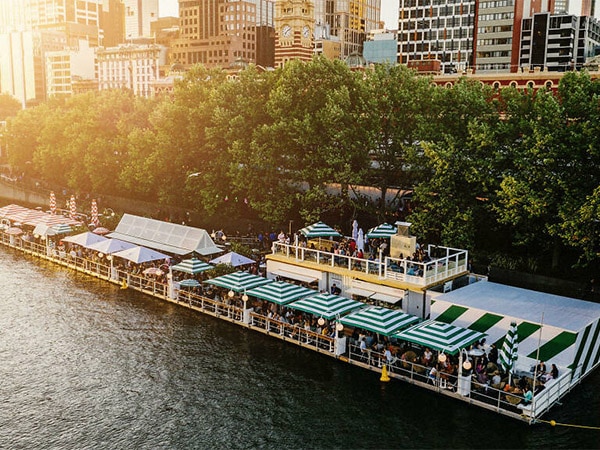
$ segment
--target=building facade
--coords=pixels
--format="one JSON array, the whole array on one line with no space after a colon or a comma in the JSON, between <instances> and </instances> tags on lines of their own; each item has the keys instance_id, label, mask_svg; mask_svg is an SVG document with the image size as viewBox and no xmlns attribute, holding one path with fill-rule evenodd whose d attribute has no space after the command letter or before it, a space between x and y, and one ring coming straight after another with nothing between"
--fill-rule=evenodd
<instances>
[{"instance_id":1,"label":"building facade","mask_svg":"<svg viewBox=\"0 0 600 450\"><path fill-rule=\"evenodd\" d=\"M363 46L363 55L367 63L374 63L395 64L397 61L397 51L398 45L397 32L393 32L382 30L373 30L369 35Z\"/></svg>"},{"instance_id":2,"label":"building facade","mask_svg":"<svg viewBox=\"0 0 600 450\"><path fill-rule=\"evenodd\" d=\"M78 88L74 88L74 84L81 85L84 80L95 81L96 76L95 69L95 49L88 46L84 40L77 50L63 50L50 52L46 52L45 57L45 65L46 97L67 97L72 95Z\"/></svg>"},{"instance_id":3,"label":"building facade","mask_svg":"<svg viewBox=\"0 0 600 450\"><path fill-rule=\"evenodd\" d=\"M153 84L159 77L159 67L165 63L165 49L157 45L146 45L124 44L117 47L97 49L97 73L99 90L112 89L130 89L136 96L149 97L153 95Z\"/></svg>"},{"instance_id":4,"label":"building facade","mask_svg":"<svg viewBox=\"0 0 600 450\"><path fill-rule=\"evenodd\" d=\"M275 28L276 32L275 47L275 66L279 67L289 60L293 60L310 61L313 56L314 16L314 4L312 0L291 0L286 2L278 1L275 5Z\"/></svg>"},{"instance_id":5,"label":"building facade","mask_svg":"<svg viewBox=\"0 0 600 450\"><path fill-rule=\"evenodd\" d=\"M128 40L151 36L151 23L158 19L158 0L122 0L125 11L125 38Z\"/></svg>"}]
</instances>

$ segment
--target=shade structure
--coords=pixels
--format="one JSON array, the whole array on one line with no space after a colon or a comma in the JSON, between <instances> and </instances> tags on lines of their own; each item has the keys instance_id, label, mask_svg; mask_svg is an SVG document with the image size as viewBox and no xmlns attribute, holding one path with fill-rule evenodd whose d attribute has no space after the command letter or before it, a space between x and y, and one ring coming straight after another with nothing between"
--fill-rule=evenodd
<instances>
[{"instance_id":1,"label":"shade structure","mask_svg":"<svg viewBox=\"0 0 600 450\"><path fill-rule=\"evenodd\" d=\"M54 192L52 190L50 193L49 205L49 209L51 214L55 214L56 210L56 197Z\"/></svg>"},{"instance_id":2,"label":"shade structure","mask_svg":"<svg viewBox=\"0 0 600 450\"><path fill-rule=\"evenodd\" d=\"M97 203L95 199L93 199L91 205L91 223L95 226L93 227L98 227L100 223L99 220Z\"/></svg>"},{"instance_id":3,"label":"shade structure","mask_svg":"<svg viewBox=\"0 0 600 450\"><path fill-rule=\"evenodd\" d=\"M316 294L316 291L305 287L280 281L275 281L247 291L247 295L262 299L274 303L281 305L284 305L308 296Z\"/></svg>"},{"instance_id":4,"label":"shade structure","mask_svg":"<svg viewBox=\"0 0 600 450\"><path fill-rule=\"evenodd\" d=\"M197 287L201 286L201 284L198 280L192 279L185 279L179 282L180 287Z\"/></svg>"},{"instance_id":5,"label":"shade structure","mask_svg":"<svg viewBox=\"0 0 600 450\"><path fill-rule=\"evenodd\" d=\"M204 281L205 283L225 288L239 293L244 292L271 282L271 280L245 272L235 272Z\"/></svg>"},{"instance_id":6,"label":"shade structure","mask_svg":"<svg viewBox=\"0 0 600 450\"><path fill-rule=\"evenodd\" d=\"M49 236L54 236L58 234L56 230L52 227L44 224L40 224L36 225L33 231L33 235L36 236L48 237Z\"/></svg>"},{"instance_id":7,"label":"shade structure","mask_svg":"<svg viewBox=\"0 0 600 450\"><path fill-rule=\"evenodd\" d=\"M421 320L417 317L398 310L394 310L382 307L374 306L356 311L349 314L340 319L341 323L346 326L356 327L374 332L386 336L390 336L395 332L417 323Z\"/></svg>"},{"instance_id":8,"label":"shade structure","mask_svg":"<svg viewBox=\"0 0 600 450\"><path fill-rule=\"evenodd\" d=\"M366 237L370 239L381 238L389 238L393 235L397 234L397 227L386 223L384 223L372 228L367 232Z\"/></svg>"},{"instance_id":9,"label":"shade structure","mask_svg":"<svg viewBox=\"0 0 600 450\"><path fill-rule=\"evenodd\" d=\"M518 355L518 332L517 323L513 321L510 325L510 327L506 335L502 346L498 354L498 359L499 365L503 368L505 372L509 373L509 378L511 378Z\"/></svg>"},{"instance_id":10,"label":"shade structure","mask_svg":"<svg viewBox=\"0 0 600 450\"><path fill-rule=\"evenodd\" d=\"M107 228L103 227L97 227L92 230L93 233L101 235L105 235L109 233L112 231Z\"/></svg>"},{"instance_id":11,"label":"shade structure","mask_svg":"<svg viewBox=\"0 0 600 450\"><path fill-rule=\"evenodd\" d=\"M39 210L27 208L16 204L12 204L4 207L0 208L0 218L9 220L13 224L18 223L35 227L37 224L44 224L50 226L62 224L71 225L79 225L81 221L73 220L58 214L52 214Z\"/></svg>"},{"instance_id":12,"label":"shade structure","mask_svg":"<svg viewBox=\"0 0 600 450\"><path fill-rule=\"evenodd\" d=\"M141 246L137 246L129 249L120 251L113 254L114 257L118 257L129 260L129 261L140 264L141 263L163 259L169 258L169 256L161 253Z\"/></svg>"},{"instance_id":13,"label":"shade structure","mask_svg":"<svg viewBox=\"0 0 600 450\"><path fill-rule=\"evenodd\" d=\"M75 219L75 218L77 211L75 196L73 195L71 195L69 202L69 215L71 219Z\"/></svg>"},{"instance_id":14,"label":"shade structure","mask_svg":"<svg viewBox=\"0 0 600 450\"><path fill-rule=\"evenodd\" d=\"M22 234L23 234L23 230L21 228L15 227L9 227L9 228L5 230L5 233L9 235L18 236Z\"/></svg>"},{"instance_id":15,"label":"shade structure","mask_svg":"<svg viewBox=\"0 0 600 450\"><path fill-rule=\"evenodd\" d=\"M340 296L325 293L321 293L316 295L293 302L288 305L291 308L303 311L329 320L357 309L363 307L363 303Z\"/></svg>"},{"instance_id":16,"label":"shade structure","mask_svg":"<svg viewBox=\"0 0 600 450\"><path fill-rule=\"evenodd\" d=\"M301 229L300 232L307 238L332 237L341 237L341 234L334 229L324 223L320 221Z\"/></svg>"},{"instance_id":17,"label":"shade structure","mask_svg":"<svg viewBox=\"0 0 600 450\"><path fill-rule=\"evenodd\" d=\"M136 245L128 242L122 241L118 239L108 239L108 238L102 241L88 246L89 249L95 250L101 253L108 254L113 254L117 252L129 249L136 247Z\"/></svg>"},{"instance_id":18,"label":"shade structure","mask_svg":"<svg viewBox=\"0 0 600 450\"><path fill-rule=\"evenodd\" d=\"M230 252L209 261L212 264L226 264L235 267L257 263L252 259L248 258L235 252Z\"/></svg>"},{"instance_id":19,"label":"shade structure","mask_svg":"<svg viewBox=\"0 0 600 450\"><path fill-rule=\"evenodd\" d=\"M171 268L174 271L178 271L190 274L197 274L209 270L214 267L196 258L190 258L182 261Z\"/></svg>"},{"instance_id":20,"label":"shade structure","mask_svg":"<svg viewBox=\"0 0 600 450\"><path fill-rule=\"evenodd\" d=\"M458 353L461 348L465 348L482 339L486 334L468 329L432 320L428 320L403 331L392 334L398 339L414 343L453 355Z\"/></svg>"},{"instance_id":21,"label":"shade structure","mask_svg":"<svg viewBox=\"0 0 600 450\"><path fill-rule=\"evenodd\" d=\"M56 224L58 225L53 225L52 227L56 232L56 234L67 234L73 231L73 230L70 225L66 224Z\"/></svg>"},{"instance_id":22,"label":"shade structure","mask_svg":"<svg viewBox=\"0 0 600 450\"><path fill-rule=\"evenodd\" d=\"M73 243L81 246L87 248L91 245L107 240L108 238L95 234L91 232L86 232L75 235L66 237L62 239L63 241Z\"/></svg>"}]
</instances>

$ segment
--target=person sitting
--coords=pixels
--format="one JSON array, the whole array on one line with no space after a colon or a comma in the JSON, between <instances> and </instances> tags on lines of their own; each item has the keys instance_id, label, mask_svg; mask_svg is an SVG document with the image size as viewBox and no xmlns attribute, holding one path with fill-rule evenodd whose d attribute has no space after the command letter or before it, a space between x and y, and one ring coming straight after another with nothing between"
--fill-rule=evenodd
<instances>
[{"instance_id":1,"label":"person sitting","mask_svg":"<svg viewBox=\"0 0 600 450\"><path fill-rule=\"evenodd\" d=\"M537 377L541 377L543 375L547 373L547 369L545 364L544 361L540 361L536 367L535 368L535 372Z\"/></svg>"},{"instance_id":2,"label":"person sitting","mask_svg":"<svg viewBox=\"0 0 600 450\"><path fill-rule=\"evenodd\" d=\"M558 368L554 363L553 365L552 363L550 372L549 372L543 376L542 376L541 380L544 382L547 382L553 379L557 379L559 374Z\"/></svg>"},{"instance_id":3,"label":"person sitting","mask_svg":"<svg viewBox=\"0 0 600 450\"><path fill-rule=\"evenodd\" d=\"M528 405L532 402L533 398L533 393L529 385L527 385L523 394L523 399L521 403L523 405Z\"/></svg>"}]
</instances>

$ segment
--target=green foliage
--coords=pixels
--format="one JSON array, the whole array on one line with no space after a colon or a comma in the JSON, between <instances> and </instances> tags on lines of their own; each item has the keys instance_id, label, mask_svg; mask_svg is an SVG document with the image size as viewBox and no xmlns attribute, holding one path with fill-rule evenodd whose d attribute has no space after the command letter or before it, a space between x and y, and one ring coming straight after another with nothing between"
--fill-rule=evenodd
<instances>
[{"instance_id":1,"label":"green foliage","mask_svg":"<svg viewBox=\"0 0 600 450\"><path fill-rule=\"evenodd\" d=\"M551 255L556 265L565 249L576 253L581 266L596 263L600 258L600 84L585 73L567 73L556 93L508 88L497 94L481 83L463 79L450 88L435 87L430 78L419 76L402 66L378 66L366 72L352 72L342 62L316 58L308 63L291 61L278 70L262 72L252 65L231 80L224 71L195 66L178 82L173 95L150 100L137 98L124 91L105 91L49 101L23 111L11 110L5 138L9 162L17 172L92 195L116 194L189 210L200 216L240 220L261 219L277 227L292 220L297 224L332 219L330 225L345 224L361 213L375 224L394 220L398 203L385 201L390 189L414 190L410 221L420 242L492 252L520 253L519 267L534 271L542 267L538 261ZM360 186L371 186L378 196L372 200ZM0 96L0 115L4 103L17 107L11 100ZM250 249L235 249L248 256Z\"/></svg>"},{"instance_id":2,"label":"green foliage","mask_svg":"<svg viewBox=\"0 0 600 450\"><path fill-rule=\"evenodd\" d=\"M10 95L3 92L0 96L0 121L6 121L8 118L16 116L21 109L21 105L19 101Z\"/></svg>"}]
</instances>

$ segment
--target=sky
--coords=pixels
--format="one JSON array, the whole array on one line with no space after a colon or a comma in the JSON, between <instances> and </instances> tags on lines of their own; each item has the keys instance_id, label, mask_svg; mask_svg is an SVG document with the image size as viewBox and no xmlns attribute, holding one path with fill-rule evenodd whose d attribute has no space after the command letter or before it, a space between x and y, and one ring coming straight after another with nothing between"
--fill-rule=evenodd
<instances>
[{"instance_id":1,"label":"sky","mask_svg":"<svg viewBox=\"0 0 600 450\"><path fill-rule=\"evenodd\" d=\"M382 20L384 20L388 29L397 29L398 17L398 1L390 0L382 0L381 14ZM163 17L168 16L178 17L178 0L159 0L159 16Z\"/></svg>"}]
</instances>

